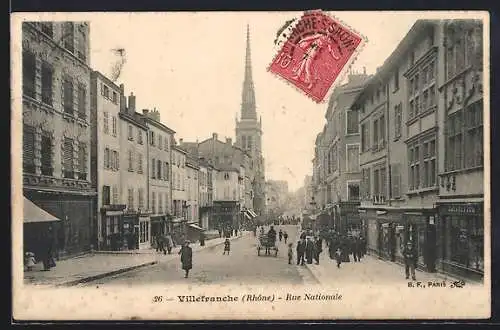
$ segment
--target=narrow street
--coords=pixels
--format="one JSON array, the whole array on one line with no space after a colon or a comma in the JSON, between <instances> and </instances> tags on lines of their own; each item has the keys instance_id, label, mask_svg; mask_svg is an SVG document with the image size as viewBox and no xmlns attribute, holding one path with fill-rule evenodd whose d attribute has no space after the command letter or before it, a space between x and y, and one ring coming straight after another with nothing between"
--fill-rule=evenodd
<instances>
[{"instance_id":1,"label":"narrow street","mask_svg":"<svg viewBox=\"0 0 500 330\"><path fill-rule=\"evenodd\" d=\"M222 245L207 249L193 254L193 266L189 278L185 279L181 266L179 258L161 262L156 265L129 272L113 277L106 278L86 284L86 286L94 286L105 287L109 285L125 285L132 286L146 284L170 283L177 282L193 284L234 284L253 285L259 284L266 285L294 285L308 283L314 283L314 279L309 271L304 267L298 267L294 264L288 266L287 253L287 248L284 242L277 241L279 251L277 257L271 256L257 256L257 238L251 234L232 242L230 255L222 255L223 251ZM297 234L297 226L280 226L289 233L289 237L294 241Z\"/></svg>"}]
</instances>

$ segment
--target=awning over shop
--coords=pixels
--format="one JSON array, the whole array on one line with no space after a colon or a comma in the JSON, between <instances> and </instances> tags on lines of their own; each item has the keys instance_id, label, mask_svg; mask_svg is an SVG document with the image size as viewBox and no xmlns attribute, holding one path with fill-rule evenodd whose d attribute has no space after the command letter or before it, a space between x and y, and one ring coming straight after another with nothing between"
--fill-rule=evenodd
<instances>
[{"instance_id":1,"label":"awning over shop","mask_svg":"<svg viewBox=\"0 0 500 330\"><path fill-rule=\"evenodd\" d=\"M249 214L249 212L246 212L244 213L246 217L248 220L252 220L252 218Z\"/></svg>"},{"instance_id":2,"label":"awning over shop","mask_svg":"<svg viewBox=\"0 0 500 330\"><path fill-rule=\"evenodd\" d=\"M193 224L189 224L189 227L199 230L202 230L203 232L204 229L196 224L192 223Z\"/></svg>"},{"instance_id":3,"label":"awning over shop","mask_svg":"<svg viewBox=\"0 0 500 330\"><path fill-rule=\"evenodd\" d=\"M49 222L60 221L62 220L47 212L36 205L28 199L24 197L23 205L23 209L24 223L32 223Z\"/></svg>"},{"instance_id":4,"label":"awning over shop","mask_svg":"<svg viewBox=\"0 0 500 330\"><path fill-rule=\"evenodd\" d=\"M176 217L178 218L174 218L170 221L173 223L179 223L184 221L184 218L180 217Z\"/></svg>"}]
</instances>

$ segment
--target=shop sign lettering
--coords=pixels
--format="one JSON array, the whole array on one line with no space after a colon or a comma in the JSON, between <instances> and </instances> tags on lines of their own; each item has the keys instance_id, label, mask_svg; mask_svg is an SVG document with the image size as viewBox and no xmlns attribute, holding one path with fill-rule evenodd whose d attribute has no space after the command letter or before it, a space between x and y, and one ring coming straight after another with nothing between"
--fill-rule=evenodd
<instances>
[{"instance_id":1,"label":"shop sign lettering","mask_svg":"<svg viewBox=\"0 0 500 330\"><path fill-rule=\"evenodd\" d=\"M454 204L452 205L444 206L443 209L444 212L441 213L450 214L476 214L477 212L476 207L473 205L460 205Z\"/></svg>"}]
</instances>

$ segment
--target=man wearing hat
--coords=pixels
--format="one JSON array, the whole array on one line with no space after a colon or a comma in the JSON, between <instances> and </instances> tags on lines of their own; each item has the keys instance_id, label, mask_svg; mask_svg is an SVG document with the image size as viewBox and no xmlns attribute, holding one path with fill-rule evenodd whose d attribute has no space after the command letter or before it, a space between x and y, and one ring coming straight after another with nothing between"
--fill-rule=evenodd
<instances>
[{"instance_id":1,"label":"man wearing hat","mask_svg":"<svg viewBox=\"0 0 500 330\"><path fill-rule=\"evenodd\" d=\"M189 274L189 272L192 268L192 249L189 245L190 241L186 240L181 248L179 252L181 259L182 268L185 272L185 278L187 278Z\"/></svg>"}]
</instances>

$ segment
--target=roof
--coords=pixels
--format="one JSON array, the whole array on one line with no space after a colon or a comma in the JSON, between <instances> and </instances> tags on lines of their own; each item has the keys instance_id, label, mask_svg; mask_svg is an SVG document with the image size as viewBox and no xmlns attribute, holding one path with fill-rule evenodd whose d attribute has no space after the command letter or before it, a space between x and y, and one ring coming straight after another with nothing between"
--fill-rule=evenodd
<instances>
[{"instance_id":1,"label":"roof","mask_svg":"<svg viewBox=\"0 0 500 330\"><path fill-rule=\"evenodd\" d=\"M117 85L103 74L101 72L94 70L91 72L91 76L94 76L99 78L105 82L106 84L115 89L119 92L121 91L120 87Z\"/></svg>"},{"instance_id":2,"label":"roof","mask_svg":"<svg viewBox=\"0 0 500 330\"><path fill-rule=\"evenodd\" d=\"M418 39L419 36L427 29L431 27L439 21L436 20L417 20L415 24L411 27L409 31L396 47L389 57L387 58L379 69L366 83L365 88L357 96L353 103L357 102L365 95L367 91L371 91L373 87L377 85L389 75L395 65L404 58L404 54L409 50Z\"/></svg>"},{"instance_id":3,"label":"roof","mask_svg":"<svg viewBox=\"0 0 500 330\"><path fill-rule=\"evenodd\" d=\"M143 130L148 130L147 126L142 123L139 119L139 118L135 116L135 115L139 115L138 113L134 113L134 117L133 115L132 117L129 113L123 112L119 112L119 117L126 120L135 125L139 127L145 129Z\"/></svg>"},{"instance_id":4,"label":"roof","mask_svg":"<svg viewBox=\"0 0 500 330\"><path fill-rule=\"evenodd\" d=\"M181 146L176 145L171 147L173 148L171 149L178 151L182 153L187 154L187 151L180 147Z\"/></svg>"},{"instance_id":5,"label":"roof","mask_svg":"<svg viewBox=\"0 0 500 330\"><path fill-rule=\"evenodd\" d=\"M148 123L153 125L160 129L161 129L171 134L175 134L176 132L162 123L157 121L154 119L150 117L140 113L136 113L140 118Z\"/></svg>"}]
</instances>

